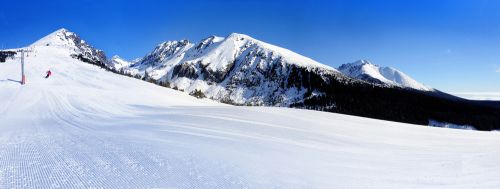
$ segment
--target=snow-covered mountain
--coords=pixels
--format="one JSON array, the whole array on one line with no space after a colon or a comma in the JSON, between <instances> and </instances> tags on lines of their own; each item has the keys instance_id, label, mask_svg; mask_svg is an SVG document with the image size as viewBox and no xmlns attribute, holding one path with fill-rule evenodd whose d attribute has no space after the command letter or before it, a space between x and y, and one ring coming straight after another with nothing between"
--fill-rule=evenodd
<instances>
[{"instance_id":1,"label":"snow-covered mountain","mask_svg":"<svg viewBox=\"0 0 500 189\"><path fill-rule=\"evenodd\" d=\"M198 99L181 92L117 74L83 62L99 58L100 51L83 44L74 34L64 31L49 35L50 39L29 47L30 55L25 58L26 85L20 85L19 53L8 57L0 66L0 188L355 188L499 188L500 132L475 132L436 128L337 114L288 108L231 106L206 99ZM455 104L450 109L442 100L434 99L440 105L435 109L424 106L426 98L417 98L417 103L411 100L415 92L383 87L362 82L342 82L334 77L338 72L321 66L297 63L260 46L247 48L231 67L254 66L248 74L243 68L231 69L238 74L266 79L263 83L255 81L256 84L268 84L273 80L288 79L283 85L311 91L306 100L321 105L328 105L343 113L375 116L379 113L389 119L414 116L423 117L424 124L429 123L427 111L438 111L434 125L447 127L453 120L442 120L448 111L457 119L494 121L500 119L500 113L488 112L482 113L477 105L468 112L458 112L467 109ZM181 42L167 50L157 52L173 59L184 48ZM204 53L210 53L217 43L210 40L200 46ZM216 72L202 72L215 83L220 70ZM43 76L48 68L54 73L49 79ZM227 73L232 80L239 80L233 73ZM142 61L136 68L149 63ZM177 71L175 77L180 77L182 71ZM193 75L199 74L195 65ZM465 122L459 125L477 125ZM244 84L237 86L253 86Z\"/></svg>"},{"instance_id":2,"label":"snow-covered mountain","mask_svg":"<svg viewBox=\"0 0 500 189\"><path fill-rule=\"evenodd\" d=\"M62 49L66 50L70 53L72 57L79 59L85 62L98 65L102 65L106 64L107 60L105 53L101 50L96 49L83 40L76 34L66 29L62 28L46 36L32 44L29 48L34 48L42 46L47 46L54 47L54 49Z\"/></svg>"},{"instance_id":3,"label":"snow-covered mountain","mask_svg":"<svg viewBox=\"0 0 500 189\"><path fill-rule=\"evenodd\" d=\"M74 33L67 30L61 29L45 37L26 48L34 55L46 57L43 61L56 62L55 67L38 68L42 70L53 70L54 75L68 74L56 66L63 62L84 62L96 65L105 70L142 79L152 83L180 90L199 97L206 97L229 104L279 106L320 110L394 121L427 125L432 120L460 125L471 125L480 130L489 130L496 129L500 123L500 112L480 103L469 102L438 91L411 90L399 85L391 85L349 77L335 69L285 49L271 45L242 34L232 34L225 38L212 36L197 43L192 43L186 40L165 42L157 46L151 53L139 60L126 61L116 56L107 61L103 51L93 48ZM2 56L8 55L6 61L11 60L17 50L13 50ZM92 73L86 76L92 78Z\"/></svg>"},{"instance_id":4,"label":"snow-covered mountain","mask_svg":"<svg viewBox=\"0 0 500 189\"><path fill-rule=\"evenodd\" d=\"M432 91L433 89L422 84L413 79L404 73L394 68L390 67L384 67L377 65L373 64L366 60L361 60L354 62L341 65L338 69L341 72L351 77L369 82L379 84L390 86L397 86L406 88L410 88L418 90L428 91Z\"/></svg>"},{"instance_id":5,"label":"snow-covered mountain","mask_svg":"<svg viewBox=\"0 0 500 189\"><path fill-rule=\"evenodd\" d=\"M134 63L133 61L131 62L123 59L119 56L118 55L114 55L108 63L109 67L116 70L121 70L122 68L126 68L130 66L130 65Z\"/></svg>"},{"instance_id":6,"label":"snow-covered mountain","mask_svg":"<svg viewBox=\"0 0 500 189\"><path fill-rule=\"evenodd\" d=\"M352 189L377 188L383 189L418 188L499 188L500 160L500 132L476 132L428 127L338 114L287 108L231 106L206 99L198 99L181 92L110 72L72 57L75 52L66 48L42 45L34 47L25 61L27 81L26 85L19 85L20 73L19 59L6 58L5 63L0 63L0 188L223 188L348 188ZM54 75L46 79L43 74L49 67ZM348 98L357 92L350 90Z\"/></svg>"},{"instance_id":7,"label":"snow-covered mountain","mask_svg":"<svg viewBox=\"0 0 500 189\"><path fill-rule=\"evenodd\" d=\"M139 61L127 67L118 61L112 61L118 63L119 71L127 74L145 76L161 82L168 82L171 86L190 93L196 90L201 90L207 97L222 101L237 104L270 105L286 106L303 100L304 96L309 90L302 85L307 78L301 78L302 72L312 72L323 77L345 77L334 68L322 64L286 49L263 42L246 35L234 33L226 37L211 36L198 43L193 43L187 40L173 41L164 42L157 46L154 50Z\"/></svg>"}]
</instances>

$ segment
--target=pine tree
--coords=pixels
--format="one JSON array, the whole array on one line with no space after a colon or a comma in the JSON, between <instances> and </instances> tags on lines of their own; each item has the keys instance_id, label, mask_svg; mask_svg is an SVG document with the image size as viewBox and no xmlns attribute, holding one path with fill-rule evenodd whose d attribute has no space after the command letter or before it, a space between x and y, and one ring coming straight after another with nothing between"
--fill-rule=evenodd
<instances>
[{"instance_id":1,"label":"pine tree","mask_svg":"<svg viewBox=\"0 0 500 189\"><path fill-rule=\"evenodd\" d=\"M194 97L198 98L202 99L200 98L204 98L206 97L205 94L200 90L196 89L189 95L195 96Z\"/></svg>"}]
</instances>

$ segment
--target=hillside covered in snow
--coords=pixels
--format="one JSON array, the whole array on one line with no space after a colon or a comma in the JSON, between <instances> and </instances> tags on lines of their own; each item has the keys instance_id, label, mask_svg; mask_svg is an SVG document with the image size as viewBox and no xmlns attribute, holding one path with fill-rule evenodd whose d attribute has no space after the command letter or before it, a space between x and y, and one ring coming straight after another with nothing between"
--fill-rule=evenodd
<instances>
[{"instance_id":1,"label":"hillside covered in snow","mask_svg":"<svg viewBox=\"0 0 500 189\"><path fill-rule=\"evenodd\" d=\"M101 68L109 65L100 61L100 52L72 35L57 35L57 38L27 47L26 68L27 84L20 85L19 54L15 54L0 65L0 149L0 188L385 188L500 188L498 160L500 156L499 148L500 136L498 132L483 132L437 128L378 120L325 112L275 107L254 107L232 106L205 99L199 99L182 92L111 72ZM310 70L321 69L328 73L337 74L336 70L310 63L304 63ZM45 73L49 68L54 74L44 79ZM142 69L143 62L134 66L138 70ZM299 67L303 64L290 64Z\"/></svg>"},{"instance_id":2,"label":"hillside covered in snow","mask_svg":"<svg viewBox=\"0 0 500 189\"><path fill-rule=\"evenodd\" d=\"M168 41L160 44L144 57L131 61L125 60L115 55L109 60L104 52L93 47L72 31L61 29L45 36L25 49L36 53L40 47L56 49L68 53L71 58L97 66L114 73L132 77L165 87L175 89L200 98L204 97L221 102L234 105L290 107L340 113L415 124L428 125L431 120L458 125L469 125L481 130L500 129L500 108L488 102L478 102L462 99L442 92L436 89L428 88L396 69L379 67L366 61L340 66L342 72L286 49L272 45L242 34L232 34L225 38L212 36L194 44L188 40ZM17 50L4 50L0 54L11 60Z\"/></svg>"},{"instance_id":3,"label":"hillside covered in snow","mask_svg":"<svg viewBox=\"0 0 500 189\"><path fill-rule=\"evenodd\" d=\"M413 79L395 68L377 66L365 60L340 66L338 70L283 48L266 43L246 35L233 33L225 37L211 36L196 43L186 40L164 42L155 47L151 53L133 61L127 61L115 56L102 67L116 73L133 77L163 86L234 105L291 107L340 113L416 124L427 125L433 120L460 125L471 125L480 130L489 130L500 128L500 108L483 103L477 103L456 97L426 86Z\"/></svg>"}]
</instances>

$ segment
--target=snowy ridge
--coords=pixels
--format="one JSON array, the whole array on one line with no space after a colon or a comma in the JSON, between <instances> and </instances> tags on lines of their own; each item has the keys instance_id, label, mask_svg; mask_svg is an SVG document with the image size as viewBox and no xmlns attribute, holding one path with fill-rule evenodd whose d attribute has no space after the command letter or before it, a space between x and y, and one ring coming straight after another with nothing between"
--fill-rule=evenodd
<instances>
[{"instance_id":1,"label":"snowy ridge","mask_svg":"<svg viewBox=\"0 0 500 189\"><path fill-rule=\"evenodd\" d=\"M111 59L110 61L111 61L109 66L114 69L117 70L119 70L125 67L129 67L130 65L134 63L135 62L130 62L123 59L119 56L118 55L114 55Z\"/></svg>"},{"instance_id":2,"label":"snowy ridge","mask_svg":"<svg viewBox=\"0 0 500 189\"><path fill-rule=\"evenodd\" d=\"M62 28L42 38L31 45L29 46L45 46L62 47L67 48L76 47L78 43L79 44L85 44L85 41L80 39L79 38L75 33L69 31L69 30Z\"/></svg>"},{"instance_id":3,"label":"snowy ridge","mask_svg":"<svg viewBox=\"0 0 500 189\"><path fill-rule=\"evenodd\" d=\"M346 75L354 78L363 80L369 82L391 86L397 86L406 88L410 88L418 90L428 91L432 91L433 89L422 84L413 79L404 73L394 68L390 67L383 67L373 64L366 60L360 60L353 63L344 64L339 67L338 70Z\"/></svg>"},{"instance_id":4,"label":"snowy ridge","mask_svg":"<svg viewBox=\"0 0 500 189\"><path fill-rule=\"evenodd\" d=\"M119 66L120 72L140 77L147 76L155 80L169 83L174 87L190 93L195 90L201 90L209 97L217 100L239 104L274 105L285 106L301 100L306 91L300 88L289 86L284 86L290 76L293 69L301 69L329 75L340 74L337 70L286 49L262 42L244 34L233 33L225 38L215 36L211 36L195 44L187 40L169 41L160 44L154 50L139 61L127 67Z\"/></svg>"},{"instance_id":5,"label":"snowy ridge","mask_svg":"<svg viewBox=\"0 0 500 189\"><path fill-rule=\"evenodd\" d=\"M46 36L32 44L29 48L36 49L46 47L51 47L55 49L60 49L69 52L72 56L88 63L99 65L103 65L107 63L107 58L105 54L102 50L96 49L90 45L76 34L66 29L62 28Z\"/></svg>"},{"instance_id":6,"label":"snowy ridge","mask_svg":"<svg viewBox=\"0 0 500 189\"><path fill-rule=\"evenodd\" d=\"M286 62L300 66L304 67L315 68L322 68L336 71L336 69L332 67L322 64L313 60L309 58L296 53L284 48L280 47L257 40L247 35L234 33L227 38L233 41L242 41L246 45L255 45L260 47L267 52L265 53L271 53L272 55L279 56L283 57Z\"/></svg>"},{"instance_id":7,"label":"snowy ridge","mask_svg":"<svg viewBox=\"0 0 500 189\"><path fill-rule=\"evenodd\" d=\"M212 71L227 69L231 63L235 61L238 57L247 50L257 50L262 54L283 58L286 63L292 64L303 67L316 68L322 68L336 71L336 69L317 62L311 59L298 54L286 49L262 42L244 34L232 33L227 38L211 36L203 40L196 45L187 40L173 41L168 41L160 44L149 54L144 57L141 61L136 64L131 66L131 70L144 71L149 68L155 69L157 67L170 67L187 62L200 62ZM156 76L157 80L162 76Z\"/></svg>"}]
</instances>

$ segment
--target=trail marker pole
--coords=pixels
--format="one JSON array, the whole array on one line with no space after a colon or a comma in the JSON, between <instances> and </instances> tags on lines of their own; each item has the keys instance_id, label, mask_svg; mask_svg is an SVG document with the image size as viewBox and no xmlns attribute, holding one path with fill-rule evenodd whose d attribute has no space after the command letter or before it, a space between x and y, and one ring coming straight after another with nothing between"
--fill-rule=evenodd
<instances>
[{"instance_id":1,"label":"trail marker pole","mask_svg":"<svg viewBox=\"0 0 500 189\"><path fill-rule=\"evenodd\" d=\"M24 85L26 81L24 70L24 50L21 50L21 73L22 75L21 84Z\"/></svg>"}]
</instances>

